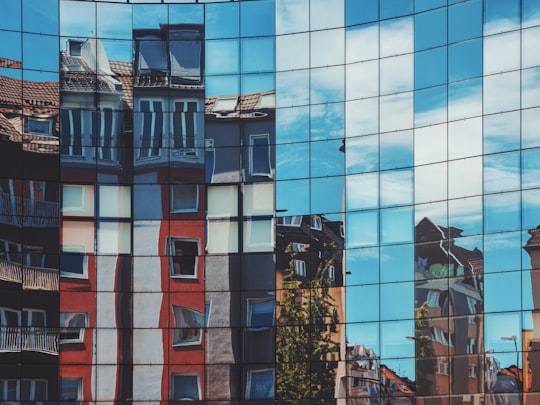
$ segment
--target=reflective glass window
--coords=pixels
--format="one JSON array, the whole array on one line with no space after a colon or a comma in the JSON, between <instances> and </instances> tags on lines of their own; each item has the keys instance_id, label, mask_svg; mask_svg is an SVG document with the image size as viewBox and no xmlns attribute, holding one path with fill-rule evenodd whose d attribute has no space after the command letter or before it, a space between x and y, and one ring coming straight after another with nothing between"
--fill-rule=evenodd
<instances>
[{"instance_id":1,"label":"reflective glass window","mask_svg":"<svg viewBox=\"0 0 540 405\"><path fill-rule=\"evenodd\" d=\"M413 221L414 219L412 207L401 207L395 208L381 210L380 214L381 228L381 243L384 244L409 242L413 242Z\"/></svg>"},{"instance_id":2,"label":"reflective glass window","mask_svg":"<svg viewBox=\"0 0 540 405\"><path fill-rule=\"evenodd\" d=\"M380 97L380 131L384 132L400 130L412 128L414 117L413 92L405 93Z\"/></svg>"},{"instance_id":3,"label":"reflective glass window","mask_svg":"<svg viewBox=\"0 0 540 405\"><path fill-rule=\"evenodd\" d=\"M413 10L413 0L380 0L380 18L383 19L391 18L405 15L412 14Z\"/></svg>"},{"instance_id":4,"label":"reflective glass window","mask_svg":"<svg viewBox=\"0 0 540 405\"><path fill-rule=\"evenodd\" d=\"M454 44L448 46L448 81L452 82L480 76L482 73L482 65L483 61L482 56L482 39L474 39L467 41Z\"/></svg>"},{"instance_id":5,"label":"reflective glass window","mask_svg":"<svg viewBox=\"0 0 540 405\"><path fill-rule=\"evenodd\" d=\"M3 4L3 11L0 16L0 26L4 29L9 30L20 31L21 27L21 18L22 12L21 7L21 0L6 0Z\"/></svg>"},{"instance_id":6,"label":"reflective glass window","mask_svg":"<svg viewBox=\"0 0 540 405\"><path fill-rule=\"evenodd\" d=\"M235 2L222 2L224 3L208 4L205 7L205 32L206 38L211 39L233 38L239 36L239 3Z\"/></svg>"},{"instance_id":7,"label":"reflective glass window","mask_svg":"<svg viewBox=\"0 0 540 405\"><path fill-rule=\"evenodd\" d=\"M414 50L414 22L412 17L405 17L383 21L380 24L380 57L384 57L389 56L413 52Z\"/></svg>"},{"instance_id":8,"label":"reflective glass window","mask_svg":"<svg viewBox=\"0 0 540 405\"><path fill-rule=\"evenodd\" d=\"M470 117L478 116L482 114L482 79L478 78L449 84L448 89L448 120L455 120Z\"/></svg>"},{"instance_id":9,"label":"reflective glass window","mask_svg":"<svg viewBox=\"0 0 540 405\"><path fill-rule=\"evenodd\" d=\"M478 0L472 0L455 4L448 7L448 38L450 43L456 42L482 36L482 1Z\"/></svg>"},{"instance_id":10,"label":"reflective glass window","mask_svg":"<svg viewBox=\"0 0 540 405\"><path fill-rule=\"evenodd\" d=\"M418 166L423 164L439 162L443 161L447 159L447 124L440 124L414 129L414 164Z\"/></svg>"},{"instance_id":11,"label":"reflective glass window","mask_svg":"<svg viewBox=\"0 0 540 405\"><path fill-rule=\"evenodd\" d=\"M490 74L519 69L521 56L520 53L520 31L515 32L500 34L487 37L484 38L484 74Z\"/></svg>"},{"instance_id":12,"label":"reflective glass window","mask_svg":"<svg viewBox=\"0 0 540 405\"><path fill-rule=\"evenodd\" d=\"M482 154L482 119L480 117L452 122L448 123L448 155L449 159L454 159L478 155Z\"/></svg>"},{"instance_id":13,"label":"reflective glass window","mask_svg":"<svg viewBox=\"0 0 540 405\"><path fill-rule=\"evenodd\" d=\"M486 116L484 116L484 153L491 153L500 152L518 149L520 144L520 111L503 113Z\"/></svg>"},{"instance_id":14,"label":"reflective glass window","mask_svg":"<svg viewBox=\"0 0 540 405\"><path fill-rule=\"evenodd\" d=\"M240 2L240 32L241 36L266 36L274 34L274 0L261 0L263 1L251 2Z\"/></svg>"},{"instance_id":15,"label":"reflective glass window","mask_svg":"<svg viewBox=\"0 0 540 405\"><path fill-rule=\"evenodd\" d=\"M520 71L504 73L484 77L484 112L487 114L519 109L520 105L520 94L519 90L520 76Z\"/></svg>"},{"instance_id":16,"label":"reflective glass window","mask_svg":"<svg viewBox=\"0 0 540 405\"><path fill-rule=\"evenodd\" d=\"M521 64L522 68L534 67L540 65L540 56L538 52L535 52L535 49L538 49L538 45L540 42L540 27L539 27L522 30L521 44L522 46L522 55Z\"/></svg>"},{"instance_id":17,"label":"reflective glass window","mask_svg":"<svg viewBox=\"0 0 540 405\"><path fill-rule=\"evenodd\" d=\"M360 24L377 20L379 16L379 5L377 0L368 0L360 2L353 0L346 0L346 26Z\"/></svg>"},{"instance_id":18,"label":"reflective glass window","mask_svg":"<svg viewBox=\"0 0 540 405\"><path fill-rule=\"evenodd\" d=\"M416 14L415 17L415 50L418 51L445 45L447 42L447 8L440 8L428 12Z\"/></svg>"},{"instance_id":19,"label":"reflective glass window","mask_svg":"<svg viewBox=\"0 0 540 405\"><path fill-rule=\"evenodd\" d=\"M484 230L486 233L508 231L519 229L521 224L520 207L521 209L520 192L510 192L512 193L507 193L488 195L484 196Z\"/></svg>"},{"instance_id":20,"label":"reflective glass window","mask_svg":"<svg viewBox=\"0 0 540 405\"><path fill-rule=\"evenodd\" d=\"M368 60L377 59L379 55L379 24L367 24L362 26L348 28L346 31L346 62L349 63Z\"/></svg>"},{"instance_id":21,"label":"reflective glass window","mask_svg":"<svg viewBox=\"0 0 540 405\"><path fill-rule=\"evenodd\" d=\"M512 30L520 28L520 0L484 0L484 34L487 35L499 32Z\"/></svg>"},{"instance_id":22,"label":"reflective glass window","mask_svg":"<svg viewBox=\"0 0 540 405\"><path fill-rule=\"evenodd\" d=\"M447 86L444 85L415 91L414 102L414 121L416 128L447 121L447 105L448 101Z\"/></svg>"},{"instance_id":23,"label":"reflective glass window","mask_svg":"<svg viewBox=\"0 0 540 405\"><path fill-rule=\"evenodd\" d=\"M345 0L310 0L309 14L310 16L310 30L316 30L340 27L344 26L345 8Z\"/></svg>"},{"instance_id":24,"label":"reflective glass window","mask_svg":"<svg viewBox=\"0 0 540 405\"><path fill-rule=\"evenodd\" d=\"M414 76L413 71L414 59L412 54L385 58L380 60L380 95L409 91L413 89L413 84ZM373 80L373 77L366 76L363 80Z\"/></svg>"},{"instance_id":25,"label":"reflective glass window","mask_svg":"<svg viewBox=\"0 0 540 405\"><path fill-rule=\"evenodd\" d=\"M351 138L347 138L346 143L346 169L348 174L374 171L378 170L379 164L379 137L376 135L369 135L371 136L366 136Z\"/></svg>"},{"instance_id":26,"label":"reflective glass window","mask_svg":"<svg viewBox=\"0 0 540 405\"><path fill-rule=\"evenodd\" d=\"M309 0L297 0L293 1L287 0L275 0L276 28L276 34L281 34L301 32L309 30L309 13L305 12L309 7Z\"/></svg>"},{"instance_id":27,"label":"reflective glass window","mask_svg":"<svg viewBox=\"0 0 540 405\"><path fill-rule=\"evenodd\" d=\"M350 136L354 136L372 134L377 132L379 128L379 101L376 97L368 99L353 101L348 101L346 104L346 133Z\"/></svg>"},{"instance_id":28,"label":"reflective glass window","mask_svg":"<svg viewBox=\"0 0 540 405\"><path fill-rule=\"evenodd\" d=\"M346 178L346 207L348 211L373 208L377 208L379 203L379 177L378 173L375 172L371 173L367 173L355 175L348 175Z\"/></svg>"},{"instance_id":29,"label":"reflective glass window","mask_svg":"<svg viewBox=\"0 0 540 405\"><path fill-rule=\"evenodd\" d=\"M488 193L517 190L520 186L520 156L519 152L513 152L509 153L501 153L488 156L484 156L484 193Z\"/></svg>"},{"instance_id":30,"label":"reflective glass window","mask_svg":"<svg viewBox=\"0 0 540 405\"><path fill-rule=\"evenodd\" d=\"M446 83L447 81L447 51L446 46L425 51L416 52L414 61L415 67L414 83L416 89L435 86Z\"/></svg>"},{"instance_id":31,"label":"reflective glass window","mask_svg":"<svg viewBox=\"0 0 540 405\"><path fill-rule=\"evenodd\" d=\"M525 108L534 107L540 105L540 68L530 68L522 71L521 84L522 100L521 104L521 108Z\"/></svg>"},{"instance_id":32,"label":"reflective glass window","mask_svg":"<svg viewBox=\"0 0 540 405\"><path fill-rule=\"evenodd\" d=\"M380 173L380 206L388 206L410 204L413 202L413 172L410 168L406 170L397 170L385 171Z\"/></svg>"},{"instance_id":33,"label":"reflective glass window","mask_svg":"<svg viewBox=\"0 0 540 405\"><path fill-rule=\"evenodd\" d=\"M378 220L378 211L361 211L359 212L352 212L347 214L347 225L348 223L346 239L347 243L347 248L361 247L365 246L376 245L379 239Z\"/></svg>"}]
</instances>

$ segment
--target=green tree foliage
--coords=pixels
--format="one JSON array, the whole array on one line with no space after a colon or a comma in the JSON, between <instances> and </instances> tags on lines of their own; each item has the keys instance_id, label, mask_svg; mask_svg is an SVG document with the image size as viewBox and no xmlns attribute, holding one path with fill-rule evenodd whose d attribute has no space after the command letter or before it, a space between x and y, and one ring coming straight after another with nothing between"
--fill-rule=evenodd
<instances>
[{"instance_id":1,"label":"green tree foliage","mask_svg":"<svg viewBox=\"0 0 540 405\"><path fill-rule=\"evenodd\" d=\"M432 380L436 370L436 359L431 337L429 331L428 310L429 306L428 302L424 302L421 306L415 309L415 350L417 364L416 381L416 394L420 396L424 396L432 394Z\"/></svg>"},{"instance_id":2,"label":"green tree foliage","mask_svg":"<svg viewBox=\"0 0 540 405\"><path fill-rule=\"evenodd\" d=\"M321 262L313 279L303 283L295 277L293 260L291 259L284 278L282 299L277 302L278 308L276 350L276 398L280 404L334 404L334 399L336 371L340 348L336 325L340 322L336 305L330 293L331 281L328 276L328 268L332 263L334 258ZM285 250L293 257L290 246Z\"/></svg>"}]
</instances>

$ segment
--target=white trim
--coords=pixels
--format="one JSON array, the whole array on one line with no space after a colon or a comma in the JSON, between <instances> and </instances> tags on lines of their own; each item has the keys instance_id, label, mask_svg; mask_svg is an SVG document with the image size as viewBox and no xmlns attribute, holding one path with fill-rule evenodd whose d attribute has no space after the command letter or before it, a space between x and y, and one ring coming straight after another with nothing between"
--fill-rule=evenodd
<instances>
[{"instance_id":1,"label":"white trim","mask_svg":"<svg viewBox=\"0 0 540 405\"><path fill-rule=\"evenodd\" d=\"M307 272L306 271L306 264L304 260L294 259L293 258L293 262L294 272L295 274L302 277L306 277Z\"/></svg>"},{"instance_id":2,"label":"white trim","mask_svg":"<svg viewBox=\"0 0 540 405\"><path fill-rule=\"evenodd\" d=\"M320 216L318 215L311 215L310 218L310 228L313 229L317 230L322 231L322 220Z\"/></svg>"},{"instance_id":3,"label":"white trim","mask_svg":"<svg viewBox=\"0 0 540 405\"><path fill-rule=\"evenodd\" d=\"M181 305L172 304L172 310L174 321L174 327L172 333L172 347L187 346L200 345L202 341L202 331L205 326L204 317L205 319L205 314L199 311L189 307ZM200 316L204 319L201 325L194 325L185 327L177 324L180 322L180 313L175 310L177 309L182 310L186 310L192 312L196 316ZM175 335L184 329L195 330L197 334L192 335L197 338L192 340L187 340L177 339Z\"/></svg>"},{"instance_id":4,"label":"white trim","mask_svg":"<svg viewBox=\"0 0 540 405\"><path fill-rule=\"evenodd\" d=\"M199 257L201 254L201 246L200 239L196 238L191 238L179 236L168 236L167 239L166 251L165 254L169 256L169 273L170 277L175 278L193 279L197 279L198 273L198 267ZM195 242L197 245L197 255L195 256L193 274L177 274L173 272L174 266L173 258L177 256L173 253L172 244L176 241L191 242Z\"/></svg>"},{"instance_id":5,"label":"white trim","mask_svg":"<svg viewBox=\"0 0 540 405\"><path fill-rule=\"evenodd\" d=\"M62 251L60 255L60 260L62 260L62 254L76 253L82 256L83 260L82 266L84 271L81 273L68 272L64 271L60 271L60 277L71 278L84 279L88 279L88 258L84 251L85 249L84 245L62 245ZM60 261L60 269L62 269L62 264Z\"/></svg>"},{"instance_id":6,"label":"white trim","mask_svg":"<svg viewBox=\"0 0 540 405\"><path fill-rule=\"evenodd\" d=\"M61 311L60 314L60 321L59 342L60 344L73 343L84 343L84 337L86 328L88 328L88 320L89 316L87 312L77 311ZM78 326L62 326L62 316L65 315L70 315L68 314L84 315L84 326L76 327ZM72 329L79 329L79 334L78 338L72 338L62 339L61 335L63 329L69 330Z\"/></svg>"},{"instance_id":7,"label":"white trim","mask_svg":"<svg viewBox=\"0 0 540 405\"><path fill-rule=\"evenodd\" d=\"M201 400L201 391L200 376L198 373L180 372L175 372L171 373L171 384L170 382L171 389L170 396L170 400L177 401L186 401ZM197 385L198 397L197 399L187 398L173 398L175 377L183 377L181 376L188 377L196 377Z\"/></svg>"}]
</instances>

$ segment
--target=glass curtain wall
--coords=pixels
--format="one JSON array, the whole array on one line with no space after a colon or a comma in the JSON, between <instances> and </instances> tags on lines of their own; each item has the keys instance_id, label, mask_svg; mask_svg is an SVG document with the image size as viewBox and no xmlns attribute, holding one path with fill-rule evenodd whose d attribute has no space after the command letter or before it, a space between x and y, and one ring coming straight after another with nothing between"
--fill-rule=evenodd
<instances>
[{"instance_id":1,"label":"glass curtain wall","mask_svg":"<svg viewBox=\"0 0 540 405\"><path fill-rule=\"evenodd\" d=\"M204 403L244 403L382 405L531 405L540 400L540 249L540 112L540 0L257 0L247 1L181 0L3 0L0 16L0 397L0 402L140 403L189 400Z\"/></svg>"}]
</instances>

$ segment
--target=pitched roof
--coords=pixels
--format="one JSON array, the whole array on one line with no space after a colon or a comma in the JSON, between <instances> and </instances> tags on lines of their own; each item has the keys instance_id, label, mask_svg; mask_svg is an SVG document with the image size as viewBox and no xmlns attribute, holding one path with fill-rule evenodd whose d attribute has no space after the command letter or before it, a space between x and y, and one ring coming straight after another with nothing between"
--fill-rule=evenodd
<instances>
[{"instance_id":1,"label":"pitched roof","mask_svg":"<svg viewBox=\"0 0 540 405\"><path fill-rule=\"evenodd\" d=\"M275 107L275 103L272 98L275 94L274 90L268 91L237 95L221 96L207 97L205 101L205 114L213 116L219 119L228 118L254 118L259 116L262 117L267 115L260 113L264 110L272 109ZM225 111L214 111L214 109L220 100L234 101L236 97L236 102L233 108L228 109ZM266 104L262 102L266 98L271 101Z\"/></svg>"},{"instance_id":2,"label":"pitched roof","mask_svg":"<svg viewBox=\"0 0 540 405\"><path fill-rule=\"evenodd\" d=\"M0 67L3 68L7 68L22 69L22 62L2 57L0 57Z\"/></svg>"},{"instance_id":3,"label":"pitched roof","mask_svg":"<svg viewBox=\"0 0 540 405\"><path fill-rule=\"evenodd\" d=\"M5 76L0 76L0 104L3 111L17 112L21 112L26 115L57 115L59 106L59 82L36 82L25 80L25 81Z\"/></svg>"}]
</instances>

